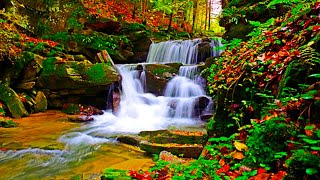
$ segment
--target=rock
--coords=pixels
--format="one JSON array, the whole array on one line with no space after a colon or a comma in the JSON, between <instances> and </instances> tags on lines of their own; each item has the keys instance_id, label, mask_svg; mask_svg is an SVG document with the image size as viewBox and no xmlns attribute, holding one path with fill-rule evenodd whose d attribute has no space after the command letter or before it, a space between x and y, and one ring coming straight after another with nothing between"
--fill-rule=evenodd
<instances>
[{"instance_id":1,"label":"rock","mask_svg":"<svg viewBox=\"0 0 320 180\"><path fill-rule=\"evenodd\" d=\"M85 122L89 122L94 120L95 119L89 116L77 115L70 115L69 117L68 115L68 120L72 122L82 123Z\"/></svg>"},{"instance_id":2,"label":"rock","mask_svg":"<svg viewBox=\"0 0 320 180\"><path fill-rule=\"evenodd\" d=\"M82 104L86 104L101 108L105 105L105 101L107 94L108 90L113 82L117 82L120 78L119 74L113 66L108 63L101 63L91 64L84 61L79 62L77 61L66 61L60 58L48 57L43 63L43 70L37 82L36 81L36 86L39 90L43 91L48 99L48 103L49 107L60 108L66 103Z\"/></svg>"},{"instance_id":3,"label":"rock","mask_svg":"<svg viewBox=\"0 0 320 180\"><path fill-rule=\"evenodd\" d=\"M22 80L20 81L25 82L33 81L37 80L37 76L38 76L42 69L42 62L45 58L41 56L36 54L30 53L30 56L34 58L33 59L28 65L26 65L22 73Z\"/></svg>"},{"instance_id":4,"label":"rock","mask_svg":"<svg viewBox=\"0 0 320 180\"><path fill-rule=\"evenodd\" d=\"M0 86L0 100L4 102L8 108L10 113L11 113L12 117L16 118L20 118L24 116L28 116L29 114L26 110L20 98L13 89L11 89L8 85L2 84Z\"/></svg>"},{"instance_id":5,"label":"rock","mask_svg":"<svg viewBox=\"0 0 320 180\"><path fill-rule=\"evenodd\" d=\"M178 71L183 64L179 62L175 63L166 63L165 65L169 66L175 69L178 69Z\"/></svg>"},{"instance_id":6,"label":"rock","mask_svg":"<svg viewBox=\"0 0 320 180\"><path fill-rule=\"evenodd\" d=\"M178 157L167 151L161 151L159 155L159 159L170 163L185 163L188 162L184 159Z\"/></svg>"},{"instance_id":7,"label":"rock","mask_svg":"<svg viewBox=\"0 0 320 180\"><path fill-rule=\"evenodd\" d=\"M169 143L189 144L205 144L207 139L207 134L204 132L198 132L180 131L159 130L155 131L143 131L139 133L139 136L142 137L149 142L158 143L162 144Z\"/></svg>"},{"instance_id":8,"label":"rock","mask_svg":"<svg viewBox=\"0 0 320 180\"><path fill-rule=\"evenodd\" d=\"M178 74L179 69L167 65L161 64L146 64L145 67L146 75L146 79L147 91L154 94L158 95L162 95L167 83L171 78L177 74Z\"/></svg>"},{"instance_id":9,"label":"rock","mask_svg":"<svg viewBox=\"0 0 320 180\"><path fill-rule=\"evenodd\" d=\"M215 115L213 114L203 114L205 115L200 115L200 119L203 121L208 122L210 121L210 117L211 118Z\"/></svg>"},{"instance_id":10,"label":"rock","mask_svg":"<svg viewBox=\"0 0 320 180\"><path fill-rule=\"evenodd\" d=\"M17 89L30 90L34 87L35 83L36 82L27 82L19 84L16 86Z\"/></svg>"},{"instance_id":11,"label":"rock","mask_svg":"<svg viewBox=\"0 0 320 180\"><path fill-rule=\"evenodd\" d=\"M173 143L169 144L163 144L151 143L144 141L140 143L140 148L145 151L149 154L158 154L163 151L168 151L175 155L184 157L185 158L198 158L200 155L203 149L203 146L198 144L177 144Z\"/></svg>"},{"instance_id":12,"label":"rock","mask_svg":"<svg viewBox=\"0 0 320 180\"><path fill-rule=\"evenodd\" d=\"M42 91L38 91L37 95L36 95L34 108L36 113L38 112L42 112L46 110L47 110L47 106L48 104L47 99L45 95Z\"/></svg>"},{"instance_id":13,"label":"rock","mask_svg":"<svg viewBox=\"0 0 320 180\"><path fill-rule=\"evenodd\" d=\"M141 139L140 137L133 135L125 135L117 137L117 141L118 141L122 143L134 146L139 146Z\"/></svg>"},{"instance_id":14,"label":"rock","mask_svg":"<svg viewBox=\"0 0 320 180\"><path fill-rule=\"evenodd\" d=\"M84 55L74 55L73 58L74 56L74 61L80 61L78 62L85 61L87 59Z\"/></svg>"}]
</instances>

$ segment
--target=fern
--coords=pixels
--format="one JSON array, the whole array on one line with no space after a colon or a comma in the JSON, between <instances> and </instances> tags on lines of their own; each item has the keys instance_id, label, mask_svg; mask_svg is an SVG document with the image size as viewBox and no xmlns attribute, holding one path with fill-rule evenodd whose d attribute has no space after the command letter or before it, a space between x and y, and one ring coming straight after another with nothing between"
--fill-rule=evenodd
<instances>
[{"instance_id":1,"label":"fern","mask_svg":"<svg viewBox=\"0 0 320 180\"><path fill-rule=\"evenodd\" d=\"M266 6L269 8L275 8L275 5L281 4L292 5L294 4L301 3L301 0L273 0Z\"/></svg>"},{"instance_id":2,"label":"fern","mask_svg":"<svg viewBox=\"0 0 320 180\"><path fill-rule=\"evenodd\" d=\"M314 65L316 62L316 64L320 64L320 54L313 48L309 46L305 48L301 47L302 51L301 49L301 58L303 61Z\"/></svg>"}]
</instances>

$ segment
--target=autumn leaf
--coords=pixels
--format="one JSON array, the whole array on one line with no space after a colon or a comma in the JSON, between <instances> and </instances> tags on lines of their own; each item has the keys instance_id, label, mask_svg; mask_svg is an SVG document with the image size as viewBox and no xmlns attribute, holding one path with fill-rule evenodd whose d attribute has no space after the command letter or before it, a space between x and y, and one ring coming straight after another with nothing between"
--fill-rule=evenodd
<instances>
[{"instance_id":1,"label":"autumn leaf","mask_svg":"<svg viewBox=\"0 0 320 180\"><path fill-rule=\"evenodd\" d=\"M228 172L230 170L230 166L227 164L226 163L223 167L218 170L217 170L216 174L219 175L219 174Z\"/></svg>"},{"instance_id":2,"label":"autumn leaf","mask_svg":"<svg viewBox=\"0 0 320 180\"><path fill-rule=\"evenodd\" d=\"M234 144L235 148L240 151L247 151L248 149L248 147L243 143L242 143L235 141Z\"/></svg>"},{"instance_id":3,"label":"autumn leaf","mask_svg":"<svg viewBox=\"0 0 320 180\"><path fill-rule=\"evenodd\" d=\"M236 151L232 153L232 158L235 159L240 160L244 159L244 156L242 152L240 152Z\"/></svg>"}]
</instances>

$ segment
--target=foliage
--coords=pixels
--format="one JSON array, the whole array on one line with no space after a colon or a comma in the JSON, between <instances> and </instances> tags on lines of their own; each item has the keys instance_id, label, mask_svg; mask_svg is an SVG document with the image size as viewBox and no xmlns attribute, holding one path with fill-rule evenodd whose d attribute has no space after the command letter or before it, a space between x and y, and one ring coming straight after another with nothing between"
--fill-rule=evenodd
<instances>
[{"instance_id":1,"label":"foliage","mask_svg":"<svg viewBox=\"0 0 320 180\"><path fill-rule=\"evenodd\" d=\"M100 51L103 50L107 50L112 52L112 50L120 49L121 47L119 46L126 44L130 44L130 40L124 36L118 36L102 34L95 32L94 33L90 35L80 34L77 33L71 34L67 32L59 32L53 35L47 35L42 37L45 39L51 39L55 41L59 42L65 45L66 46L68 46L70 42L74 42L84 47L89 48Z\"/></svg>"}]
</instances>

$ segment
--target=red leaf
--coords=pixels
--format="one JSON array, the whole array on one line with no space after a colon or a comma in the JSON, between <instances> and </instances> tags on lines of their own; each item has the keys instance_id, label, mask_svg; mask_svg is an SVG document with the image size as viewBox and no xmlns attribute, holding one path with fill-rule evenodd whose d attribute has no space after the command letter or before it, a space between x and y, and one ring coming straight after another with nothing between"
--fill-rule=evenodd
<instances>
[{"instance_id":1,"label":"red leaf","mask_svg":"<svg viewBox=\"0 0 320 180\"><path fill-rule=\"evenodd\" d=\"M259 174L255 176L249 178L249 180L268 180L270 176L270 174L264 173L260 174Z\"/></svg>"},{"instance_id":2,"label":"red leaf","mask_svg":"<svg viewBox=\"0 0 320 180\"><path fill-rule=\"evenodd\" d=\"M287 173L284 171L278 171L278 173L273 175L272 175L270 180L276 180L283 179L283 178Z\"/></svg>"},{"instance_id":3,"label":"red leaf","mask_svg":"<svg viewBox=\"0 0 320 180\"><path fill-rule=\"evenodd\" d=\"M320 26L314 26L312 29L313 32L318 31L320 30Z\"/></svg>"},{"instance_id":4,"label":"red leaf","mask_svg":"<svg viewBox=\"0 0 320 180\"><path fill-rule=\"evenodd\" d=\"M230 170L230 166L227 164L226 163L223 167L218 170L217 170L216 174L219 175L221 173L225 173L229 171Z\"/></svg>"},{"instance_id":5,"label":"red leaf","mask_svg":"<svg viewBox=\"0 0 320 180\"><path fill-rule=\"evenodd\" d=\"M257 173L258 174L266 173L267 171L263 168L258 168Z\"/></svg>"}]
</instances>

